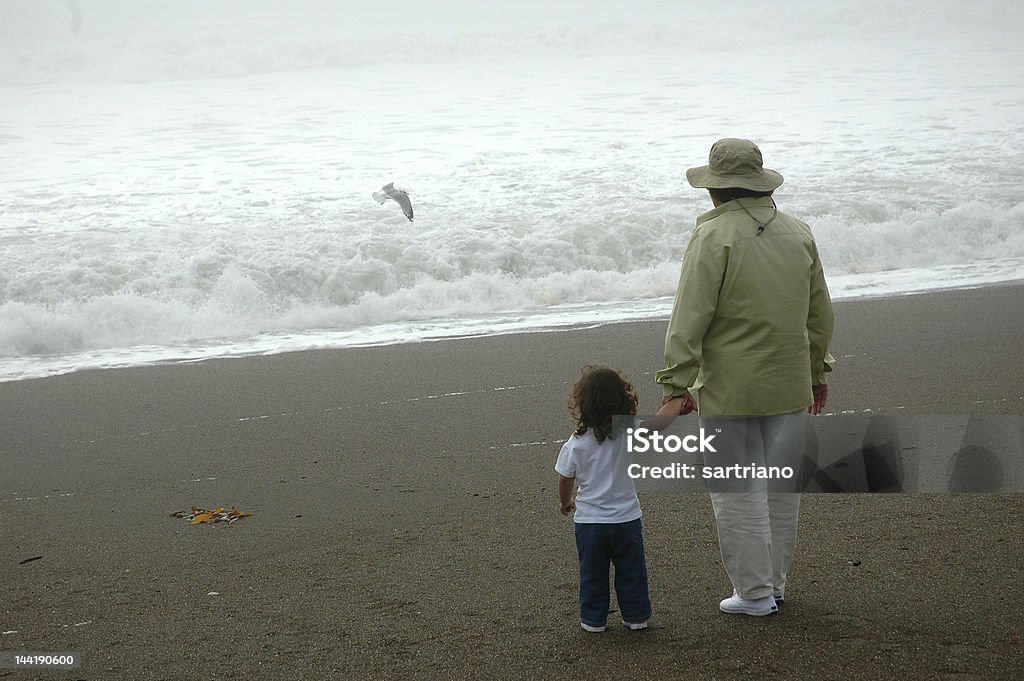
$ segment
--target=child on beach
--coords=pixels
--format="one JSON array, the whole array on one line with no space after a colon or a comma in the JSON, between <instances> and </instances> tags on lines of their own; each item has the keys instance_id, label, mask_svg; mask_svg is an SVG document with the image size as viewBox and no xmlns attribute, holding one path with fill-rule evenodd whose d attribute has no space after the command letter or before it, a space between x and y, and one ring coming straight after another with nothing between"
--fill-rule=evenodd
<instances>
[{"instance_id":1,"label":"child on beach","mask_svg":"<svg viewBox=\"0 0 1024 681\"><path fill-rule=\"evenodd\" d=\"M572 390L568 403L576 424L575 432L562 447L555 466L559 479L558 485L561 514L575 513L575 535L580 568L579 604L581 627L588 632L605 631L610 603L609 575L611 563L615 568L615 590L623 623L632 630L646 629L651 613L641 521L641 511L633 480L626 472L633 456L626 449L627 435L614 431L613 416L636 416L638 394L621 371L604 366L587 366ZM682 411L682 397L666 402L655 416L640 424L651 430L663 429ZM573 486L579 484L575 501L572 496Z\"/></svg>"}]
</instances>

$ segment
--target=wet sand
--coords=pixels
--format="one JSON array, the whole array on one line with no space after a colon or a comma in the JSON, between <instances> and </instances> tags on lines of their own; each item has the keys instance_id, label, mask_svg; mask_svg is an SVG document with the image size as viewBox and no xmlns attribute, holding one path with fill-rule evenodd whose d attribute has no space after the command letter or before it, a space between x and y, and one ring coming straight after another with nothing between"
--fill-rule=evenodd
<instances>
[{"instance_id":1,"label":"wet sand","mask_svg":"<svg viewBox=\"0 0 1024 681\"><path fill-rule=\"evenodd\" d=\"M78 651L84 662L76 671L0 670L0 677L13 679L502 678L880 679L1014 679L1024 676L1023 494L817 494L804 496L799 542L782 613L769 619L720 615L716 603L731 591L720 563L709 500L703 494L642 493L654 615L650 630L587 635L577 627L575 552L570 521L558 515L553 464L560 443L571 431L564 398L581 365L600 361L622 367L640 387L642 409L653 410L661 399L652 374L660 366L664 321L555 332L78 373L47 379L0 384L0 570L0 651ZM838 303L830 410L918 414L1024 414L1023 285ZM255 514L230 525L191 525L170 512L232 505Z\"/></svg>"}]
</instances>

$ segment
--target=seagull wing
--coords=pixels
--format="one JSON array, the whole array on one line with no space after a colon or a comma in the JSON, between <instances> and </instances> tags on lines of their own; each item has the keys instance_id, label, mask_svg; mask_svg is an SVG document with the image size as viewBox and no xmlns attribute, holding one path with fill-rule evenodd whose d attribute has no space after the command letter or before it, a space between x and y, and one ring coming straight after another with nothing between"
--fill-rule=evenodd
<instances>
[{"instance_id":1,"label":"seagull wing","mask_svg":"<svg viewBox=\"0 0 1024 681\"><path fill-rule=\"evenodd\" d=\"M413 208L411 202L407 193L403 191L402 192L393 194L392 197L400 206L403 212L409 221L413 221Z\"/></svg>"},{"instance_id":2,"label":"seagull wing","mask_svg":"<svg viewBox=\"0 0 1024 681\"><path fill-rule=\"evenodd\" d=\"M372 193L373 198L380 203L384 203L389 198L398 203L406 217L413 222L413 208L407 192L401 188L395 187L393 183L387 183L382 189L382 191Z\"/></svg>"}]
</instances>

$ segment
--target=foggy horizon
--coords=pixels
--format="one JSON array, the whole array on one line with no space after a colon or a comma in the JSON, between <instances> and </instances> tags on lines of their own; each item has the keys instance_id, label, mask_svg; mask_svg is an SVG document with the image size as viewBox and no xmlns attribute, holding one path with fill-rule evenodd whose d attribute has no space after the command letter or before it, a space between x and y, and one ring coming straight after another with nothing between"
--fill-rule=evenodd
<instances>
[{"instance_id":1,"label":"foggy horizon","mask_svg":"<svg viewBox=\"0 0 1024 681\"><path fill-rule=\"evenodd\" d=\"M693 21L689 26L698 34L719 26L727 38L731 31L745 32L746 28L735 23L754 24L766 32L806 34L808 29L818 30L825 36L858 31L867 25L878 35L920 34L947 26L951 35L977 30L1002 30L1024 23L1024 9L1021 4L1006 0L970 3L957 0L923 3L906 0L901 3L866 0L823 5L794 2L769 4L742 0L717 8L702 1L638 0L634 2L589 2L577 0L555 3L530 0L484 3L461 0L438 0L430 3L413 0L394 0L384 5L323 0L298 0L287 3L265 0L0 0L0 37L7 41L69 35L73 14L80 23L82 36L135 37L185 32L258 32L307 31L311 33L416 35L426 32L504 31L513 28L585 25L612 22L642 24Z\"/></svg>"}]
</instances>

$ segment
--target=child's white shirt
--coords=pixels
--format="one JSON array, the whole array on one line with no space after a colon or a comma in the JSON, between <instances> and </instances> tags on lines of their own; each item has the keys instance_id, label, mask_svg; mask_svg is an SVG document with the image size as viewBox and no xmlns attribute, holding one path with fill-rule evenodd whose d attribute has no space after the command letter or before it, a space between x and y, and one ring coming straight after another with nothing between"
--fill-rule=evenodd
<instances>
[{"instance_id":1,"label":"child's white shirt","mask_svg":"<svg viewBox=\"0 0 1024 681\"><path fill-rule=\"evenodd\" d=\"M561 449L555 465L556 472L565 477L575 477L579 487L576 499L575 523L624 523L639 519L642 515L633 479L628 476L628 468L632 461L632 454L627 451L626 445L628 438L622 431L616 439L606 439L599 444L593 432L590 428L585 434L571 436Z\"/></svg>"}]
</instances>

